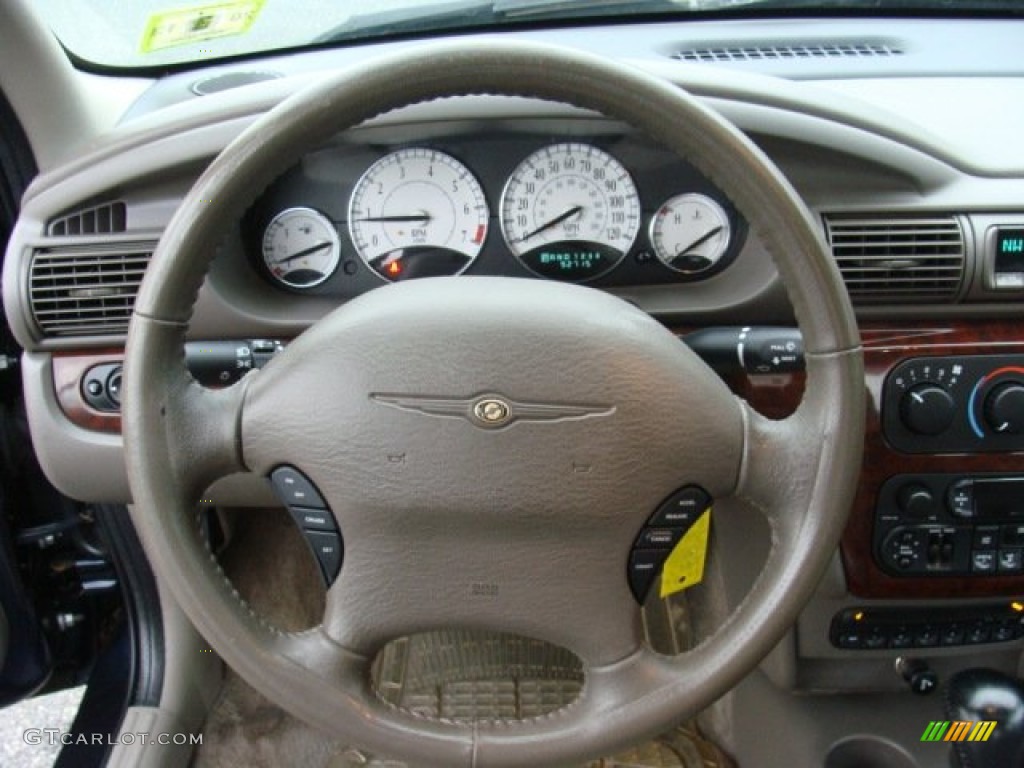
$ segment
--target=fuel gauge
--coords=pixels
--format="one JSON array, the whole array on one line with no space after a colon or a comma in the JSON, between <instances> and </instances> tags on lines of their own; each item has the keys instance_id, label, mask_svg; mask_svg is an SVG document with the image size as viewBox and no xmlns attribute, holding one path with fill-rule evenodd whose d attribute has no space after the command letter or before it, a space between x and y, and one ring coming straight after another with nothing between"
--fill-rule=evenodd
<instances>
[{"instance_id":1,"label":"fuel gauge","mask_svg":"<svg viewBox=\"0 0 1024 768\"><path fill-rule=\"evenodd\" d=\"M721 205L706 195L690 193L675 196L662 205L651 220L649 234L651 244L659 260L670 269L683 274L695 275L709 270L717 264L727 252L731 237L731 227L728 215Z\"/></svg>"},{"instance_id":2,"label":"fuel gauge","mask_svg":"<svg viewBox=\"0 0 1024 768\"><path fill-rule=\"evenodd\" d=\"M262 242L262 254L265 265L271 277L279 283L293 289L307 289L322 283L330 277L338 267L340 256L340 243L338 233L329 219L317 211L307 207L294 207L278 212L266 227Z\"/></svg>"}]
</instances>

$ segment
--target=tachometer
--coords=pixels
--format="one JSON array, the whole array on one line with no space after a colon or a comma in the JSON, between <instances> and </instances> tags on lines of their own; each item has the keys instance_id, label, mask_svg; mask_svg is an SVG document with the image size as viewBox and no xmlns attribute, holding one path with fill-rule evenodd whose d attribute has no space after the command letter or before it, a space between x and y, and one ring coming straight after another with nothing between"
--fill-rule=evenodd
<instances>
[{"instance_id":1,"label":"tachometer","mask_svg":"<svg viewBox=\"0 0 1024 768\"><path fill-rule=\"evenodd\" d=\"M487 233L489 213L482 189L476 179L464 165L449 155L427 148L407 148L389 154L374 163L356 184L349 205L349 230L356 249L363 261L382 278L391 281L420 277L458 274L468 268L478 255Z\"/></svg>"},{"instance_id":2,"label":"tachometer","mask_svg":"<svg viewBox=\"0 0 1024 768\"><path fill-rule=\"evenodd\" d=\"M514 171L506 183L501 202L501 227L507 245L527 268L543 277L571 281L585 281L604 275L616 266L634 243L640 226L640 204L636 188L628 172L619 161L603 150L581 143L562 143L543 148L527 157Z\"/></svg>"},{"instance_id":3,"label":"tachometer","mask_svg":"<svg viewBox=\"0 0 1024 768\"><path fill-rule=\"evenodd\" d=\"M265 266L272 277L283 285L296 289L307 289L323 283L337 268L340 257L340 244L338 234L332 222L316 210L305 207L296 207L283 210L274 216L265 229L262 244L262 254Z\"/></svg>"}]
</instances>

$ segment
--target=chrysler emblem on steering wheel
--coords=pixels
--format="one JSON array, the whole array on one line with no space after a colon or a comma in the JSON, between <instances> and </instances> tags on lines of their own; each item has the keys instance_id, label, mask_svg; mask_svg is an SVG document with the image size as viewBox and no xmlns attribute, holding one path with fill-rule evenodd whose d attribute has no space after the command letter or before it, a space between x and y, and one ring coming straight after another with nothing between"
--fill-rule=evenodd
<instances>
[{"instance_id":1,"label":"chrysler emblem on steering wheel","mask_svg":"<svg viewBox=\"0 0 1024 768\"><path fill-rule=\"evenodd\" d=\"M485 426L494 427L502 425L508 422L511 417L511 410L509 404L499 398L489 397L477 401L473 407L473 416Z\"/></svg>"},{"instance_id":2,"label":"chrysler emblem on steering wheel","mask_svg":"<svg viewBox=\"0 0 1024 768\"><path fill-rule=\"evenodd\" d=\"M574 420L611 415L615 410L615 406L520 402L492 393L469 398L450 398L412 395L396 395L372 393L369 397L373 401L402 410L411 411L434 416L463 418L478 427L492 429L503 427L517 421L548 422Z\"/></svg>"}]
</instances>

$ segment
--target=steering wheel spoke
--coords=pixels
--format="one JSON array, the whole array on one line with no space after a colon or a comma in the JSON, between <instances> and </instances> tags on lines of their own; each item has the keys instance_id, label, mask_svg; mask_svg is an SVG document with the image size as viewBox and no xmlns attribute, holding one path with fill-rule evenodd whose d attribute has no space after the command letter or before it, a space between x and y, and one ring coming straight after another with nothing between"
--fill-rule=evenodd
<instances>
[{"instance_id":1,"label":"steering wheel spoke","mask_svg":"<svg viewBox=\"0 0 1024 768\"><path fill-rule=\"evenodd\" d=\"M806 393L798 409L783 420L770 420L743 402L744 454L736 495L761 510L778 535L797 535L806 515L793 512L833 504L835 499L851 499L855 474L851 473L846 485L822 486L821 477L834 471L836 462L854 467L859 466L862 442L863 420L852 423L838 403L853 403L850 408L859 413L865 397L863 378L857 373L858 366L836 364L857 361L860 355L859 348L844 352L824 355L810 354L806 356L807 378Z\"/></svg>"},{"instance_id":2,"label":"steering wheel spoke","mask_svg":"<svg viewBox=\"0 0 1024 768\"><path fill-rule=\"evenodd\" d=\"M450 627L501 632L546 641L572 651L587 665L609 665L631 655L642 643L643 633L639 608L628 589L624 554L609 552L608 556L594 555L610 548L599 535L564 536L564 527L549 526L546 538L487 536L472 532L465 537L446 537L428 542L377 537L368 541L349 536L344 568L328 593L323 629L336 643L360 653L371 654L388 641L407 634Z\"/></svg>"},{"instance_id":3,"label":"steering wheel spoke","mask_svg":"<svg viewBox=\"0 0 1024 768\"><path fill-rule=\"evenodd\" d=\"M125 385L134 403L125 409L126 429L151 431L166 436L163 443L155 443L151 448L155 455L150 455L136 471L144 471L146 466L158 462L172 473L177 485L193 503L198 502L202 493L217 479L245 469L241 454L239 430L244 394L249 382L245 379L228 388L217 390L207 389L195 382L185 369L182 353L183 329L177 325L137 316L133 321L135 331L129 340L126 354ZM132 463L133 454L129 451L126 458Z\"/></svg>"}]
</instances>

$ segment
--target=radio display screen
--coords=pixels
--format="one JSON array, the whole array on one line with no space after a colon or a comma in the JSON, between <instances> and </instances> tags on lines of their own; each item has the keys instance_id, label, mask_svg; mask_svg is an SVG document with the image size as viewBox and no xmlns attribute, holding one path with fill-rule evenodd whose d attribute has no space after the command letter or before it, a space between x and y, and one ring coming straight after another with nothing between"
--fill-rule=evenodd
<instances>
[{"instance_id":1,"label":"radio display screen","mask_svg":"<svg viewBox=\"0 0 1024 768\"><path fill-rule=\"evenodd\" d=\"M1024 273L1024 228L1007 229L1001 228L996 233L995 273Z\"/></svg>"},{"instance_id":2,"label":"radio display screen","mask_svg":"<svg viewBox=\"0 0 1024 768\"><path fill-rule=\"evenodd\" d=\"M973 482L973 492L977 517L992 520L1024 517L1024 478L1013 478L983 479L979 478Z\"/></svg>"}]
</instances>

